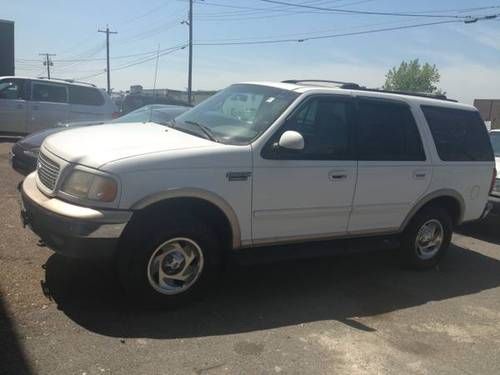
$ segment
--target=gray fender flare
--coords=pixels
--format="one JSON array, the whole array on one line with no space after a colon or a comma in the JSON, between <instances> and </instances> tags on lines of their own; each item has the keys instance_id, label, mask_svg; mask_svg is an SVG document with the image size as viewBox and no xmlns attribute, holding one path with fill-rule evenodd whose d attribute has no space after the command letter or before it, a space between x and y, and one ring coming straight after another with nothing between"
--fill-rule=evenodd
<instances>
[{"instance_id":1,"label":"gray fender flare","mask_svg":"<svg viewBox=\"0 0 500 375\"><path fill-rule=\"evenodd\" d=\"M462 196L456 191L452 189L441 189L432 192L426 195L417 202L412 208L401 225L399 229L400 232L404 231L404 230L410 221L419 210L425 205L431 201L437 198L445 197L449 197L455 199L459 204L459 216L457 222L460 224L463 220L463 215L465 211L465 202Z\"/></svg>"},{"instance_id":2,"label":"gray fender flare","mask_svg":"<svg viewBox=\"0 0 500 375\"><path fill-rule=\"evenodd\" d=\"M140 200L132 205L132 210L139 210L147 207L155 203L175 198L197 198L208 202L219 208L225 215L230 225L232 234L232 245L234 249L241 247L241 232L239 222L236 214L230 204L217 194L206 190L194 188L179 188L160 192L150 195Z\"/></svg>"}]
</instances>

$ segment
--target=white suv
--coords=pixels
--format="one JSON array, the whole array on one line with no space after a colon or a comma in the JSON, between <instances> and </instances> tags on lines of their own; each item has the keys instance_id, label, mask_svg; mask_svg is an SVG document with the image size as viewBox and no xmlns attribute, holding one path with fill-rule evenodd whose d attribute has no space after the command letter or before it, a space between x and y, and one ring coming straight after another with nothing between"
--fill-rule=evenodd
<instances>
[{"instance_id":1,"label":"white suv","mask_svg":"<svg viewBox=\"0 0 500 375\"><path fill-rule=\"evenodd\" d=\"M353 84L340 84L333 88L326 82L287 81L283 83L247 83L231 85L169 123L107 125L66 131L48 137L42 146L37 171L27 177L22 185L23 219L55 252L74 257L113 257L125 286L136 295L174 303L199 292L215 274L226 253L241 253L246 249L281 244L282 251L293 250L291 243L324 240L365 238L398 240L402 261L417 268L433 267L442 257L450 242L453 225L478 219L487 212L487 203L494 171L494 157L486 128L475 108L447 100L367 89ZM312 244L302 248L316 249Z\"/></svg>"}]
</instances>

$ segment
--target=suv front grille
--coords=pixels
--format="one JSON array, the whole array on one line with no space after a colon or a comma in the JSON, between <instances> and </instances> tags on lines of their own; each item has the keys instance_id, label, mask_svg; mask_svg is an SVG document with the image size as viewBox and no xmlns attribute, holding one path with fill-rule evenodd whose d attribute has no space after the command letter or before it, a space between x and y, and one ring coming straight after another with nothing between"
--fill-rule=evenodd
<instances>
[{"instance_id":1,"label":"suv front grille","mask_svg":"<svg viewBox=\"0 0 500 375\"><path fill-rule=\"evenodd\" d=\"M51 190L54 190L58 176L59 176L60 168L59 164L52 160L46 155L40 152L38 158L37 171L39 179L42 183L46 187Z\"/></svg>"}]
</instances>

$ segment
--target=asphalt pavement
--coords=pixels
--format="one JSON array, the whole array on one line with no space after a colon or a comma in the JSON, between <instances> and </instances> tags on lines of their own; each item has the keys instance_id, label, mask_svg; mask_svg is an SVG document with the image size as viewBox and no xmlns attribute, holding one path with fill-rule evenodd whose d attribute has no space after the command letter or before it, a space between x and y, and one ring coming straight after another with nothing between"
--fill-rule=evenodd
<instances>
[{"instance_id":1,"label":"asphalt pavement","mask_svg":"<svg viewBox=\"0 0 500 375\"><path fill-rule=\"evenodd\" d=\"M461 229L453 238L453 244L446 258L439 267L429 271L419 272L401 269L392 251L247 266L232 265L223 275L216 288L197 303L174 310L155 310L142 306L122 293L110 265L65 259L38 245L36 236L21 225L15 188L22 177L9 168L8 153L12 143L0 142L0 374L280 374L500 374L500 222L493 218Z\"/></svg>"}]
</instances>

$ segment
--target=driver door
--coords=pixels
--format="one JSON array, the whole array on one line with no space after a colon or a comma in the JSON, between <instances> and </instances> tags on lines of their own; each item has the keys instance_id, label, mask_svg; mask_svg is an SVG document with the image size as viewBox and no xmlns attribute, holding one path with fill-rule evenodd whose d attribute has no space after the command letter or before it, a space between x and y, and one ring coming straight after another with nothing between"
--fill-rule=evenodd
<instances>
[{"instance_id":1,"label":"driver door","mask_svg":"<svg viewBox=\"0 0 500 375\"><path fill-rule=\"evenodd\" d=\"M357 173L357 164L353 150L353 129L351 125L353 113L353 103L350 97L334 95L322 95L308 98L272 137L261 153L254 153L253 197L252 216L253 244L332 237L346 234L349 217L351 211ZM304 137L304 149L299 151L291 151L274 146L282 134L289 129L299 132Z\"/></svg>"}]
</instances>

